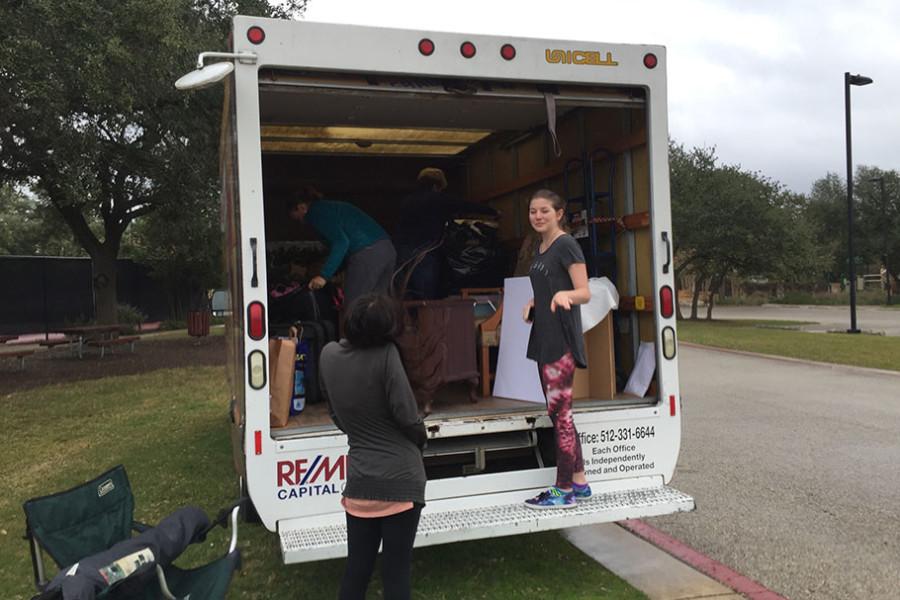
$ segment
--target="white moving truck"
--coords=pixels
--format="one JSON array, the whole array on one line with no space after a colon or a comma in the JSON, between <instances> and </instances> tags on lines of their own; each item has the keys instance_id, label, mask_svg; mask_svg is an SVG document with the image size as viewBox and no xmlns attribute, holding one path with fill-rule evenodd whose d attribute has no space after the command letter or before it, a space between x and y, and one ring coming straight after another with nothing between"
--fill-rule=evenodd
<instances>
[{"instance_id":1,"label":"white moving truck","mask_svg":"<svg viewBox=\"0 0 900 600\"><path fill-rule=\"evenodd\" d=\"M681 438L681 403L677 370L667 146L666 56L664 47L472 35L235 17L231 52L202 53L197 70L178 82L182 89L205 85L227 76L221 142L222 215L225 232L231 306L228 339L235 465L264 526L279 534L285 563L345 556L344 516L339 500L346 473L347 441L320 404L311 404L285 428L270 428L268 370L268 256L299 236L285 217L284 201L302 184L313 184L331 197L356 202L390 231L397 217L398 199L409 191L421 167L442 167L456 194L500 210L499 238L514 249L529 232L526 203L533 190L548 187L568 196L588 258L589 274L612 278L621 296L618 310L587 334L590 369L578 376L574 412L593 498L569 510L532 511L522 503L555 479L553 430L544 405L489 396L471 404L464 389L447 388L427 418L427 501L415 543L425 545L513 534L693 510L693 498L667 486L675 469ZM642 346L655 374L647 392L637 396L622 393Z\"/></svg>"}]
</instances>

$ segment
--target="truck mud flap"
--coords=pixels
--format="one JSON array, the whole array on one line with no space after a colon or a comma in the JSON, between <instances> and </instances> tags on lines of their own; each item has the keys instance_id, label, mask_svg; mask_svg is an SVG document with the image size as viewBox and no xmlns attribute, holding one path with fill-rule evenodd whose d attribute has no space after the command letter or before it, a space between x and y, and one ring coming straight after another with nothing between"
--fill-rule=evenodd
<instances>
[{"instance_id":1,"label":"truck mud flap","mask_svg":"<svg viewBox=\"0 0 900 600\"><path fill-rule=\"evenodd\" d=\"M419 547L459 541L488 538L675 513L692 511L695 507L693 498L668 486L655 487L595 494L591 499L579 502L577 508L535 510L524 505L523 500L537 493L540 489L475 497L430 501L422 513L415 545ZM336 558L346 556L346 537L344 512L280 521L278 525L284 564Z\"/></svg>"}]
</instances>

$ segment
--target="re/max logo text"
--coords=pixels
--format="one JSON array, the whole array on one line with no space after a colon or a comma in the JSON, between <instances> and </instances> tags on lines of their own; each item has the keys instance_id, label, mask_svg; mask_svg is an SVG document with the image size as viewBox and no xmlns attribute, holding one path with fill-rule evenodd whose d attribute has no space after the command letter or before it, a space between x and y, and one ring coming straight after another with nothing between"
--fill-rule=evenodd
<instances>
[{"instance_id":1,"label":"re/max logo text","mask_svg":"<svg viewBox=\"0 0 900 600\"><path fill-rule=\"evenodd\" d=\"M345 485L346 475L347 455L334 456L318 455L311 460L304 458L294 460L277 462L277 489L276 496L280 500L302 499L307 497L328 495L341 493Z\"/></svg>"},{"instance_id":2,"label":"re/max logo text","mask_svg":"<svg viewBox=\"0 0 900 600\"><path fill-rule=\"evenodd\" d=\"M297 485L301 486L319 483L330 483L336 480L342 481L346 479L347 455L341 455L336 458L324 455L317 455L311 461L306 458L302 458L290 461L277 461L277 487L288 485L292 486Z\"/></svg>"}]
</instances>

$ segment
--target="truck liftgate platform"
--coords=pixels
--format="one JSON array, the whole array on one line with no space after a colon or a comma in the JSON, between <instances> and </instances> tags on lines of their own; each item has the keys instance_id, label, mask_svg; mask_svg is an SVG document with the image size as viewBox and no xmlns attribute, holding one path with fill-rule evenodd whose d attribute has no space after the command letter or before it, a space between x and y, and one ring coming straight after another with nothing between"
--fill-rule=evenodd
<instances>
[{"instance_id":1,"label":"truck liftgate platform","mask_svg":"<svg viewBox=\"0 0 900 600\"><path fill-rule=\"evenodd\" d=\"M491 495L490 500L482 496L442 500L429 502L423 511L415 543L417 547L453 542L573 527L592 524L691 511L695 508L693 498L667 485L642 489L596 493L588 500L579 502L577 507L535 510L524 505L524 499L539 492L544 488ZM344 512L283 521L278 524L284 564L346 557L346 533Z\"/></svg>"}]
</instances>

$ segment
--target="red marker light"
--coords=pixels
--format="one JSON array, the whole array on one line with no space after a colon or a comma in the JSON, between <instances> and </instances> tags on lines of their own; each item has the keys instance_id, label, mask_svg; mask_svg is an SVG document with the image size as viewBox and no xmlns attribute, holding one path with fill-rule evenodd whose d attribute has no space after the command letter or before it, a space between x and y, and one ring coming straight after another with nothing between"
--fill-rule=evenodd
<instances>
[{"instance_id":1,"label":"red marker light","mask_svg":"<svg viewBox=\"0 0 900 600\"><path fill-rule=\"evenodd\" d=\"M663 286L660 290L659 294L660 298L660 312L662 317L669 318L674 314L674 304L673 291L670 286Z\"/></svg>"},{"instance_id":2,"label":"red marker light","mask_svg":"<svg viewBox=\"0 0 900 600\"><path fill-rule=\"evenodd\" d=\"M422 38L418 44L418 48L421 54L425 56L429 56L433 54L435 47L433 41L427 38Z\"/></svg>"},{"instance_id":3,"label":"red marker light","mask_svg":"<svg viewBox=\"0 0 900 600\"><path fill-rule=\"evenodd\" d=\"M256 455L262 455L262 433L259 429L254 432L254 449Z\"/></svg>"},{"instance_id":4,"label":"red marker light","mask_svg":"<svg viewBox=\"0 0 900 600\"><path fill-rule=\"evenodd\" d=\"M248 29L247 34L247 38L251 43L256 45L260 44L264 41L266 36L264 31L261 27L253 26Z\"/></svg>"},{"instance_id":5,"label":"red marker light","mask_svg":"<svg viewBox=\"0 0 900 600\"><path fill-rule=\"evenodd\" d=\"M516 55L516 51L515 47L510 44L504 44L501 48L500 53L502 58L508 61L514 59Z\"/></svg>"},{"instance_id":6,"label":"red marker light","mask_svg":"<svg viewBox=\"0 0 900 600\"><path fill-rule=\"evenodd\" d=\"M460 51L463 57L469 59L475 56L476 52L476 48L474 44L467 41L462 43L460 47Z\"/></svg>"},{"instance_id":7,"label":"red marker light","mask_svg":"<svg viewBox=\"0 0 900 600\"><path fill-rule=\"evenodd\" d=\"M675 395L670 395L669 397L670 409L670 416L675 416L676 414L676 399Z\"/></svg>"},{"instance_id":8,"label":"red marker light","mask_svg":"<svg viewBox=\"0 0 900 600\"><path fill-rule=\"evenodd\" d=\"M651 69L655 68L658 64L658 60L655 54L651 53L647 53L643 58L643 63L646 68Z\"/></svg>"},{"instance_id":9,"label":"red marker light","mask_svg":"<svg viewBox=\"0 0 900 600\"><path fill-rule=\"evenodd\" d=\"M263 305L259 301L250 303L247 309L248 313L248 333L251 339L256 340L261 340L265 335L265 318Z\"/></svg>"}]
</instances>

